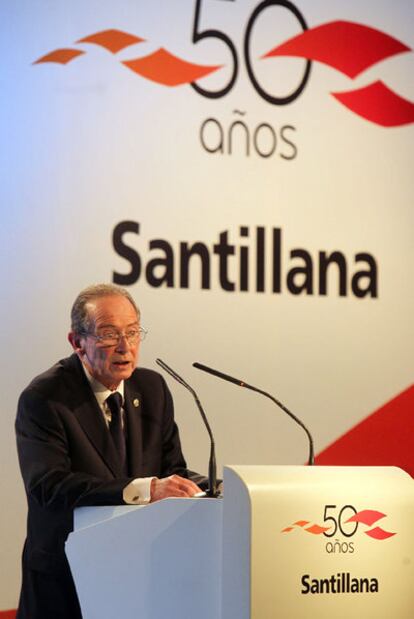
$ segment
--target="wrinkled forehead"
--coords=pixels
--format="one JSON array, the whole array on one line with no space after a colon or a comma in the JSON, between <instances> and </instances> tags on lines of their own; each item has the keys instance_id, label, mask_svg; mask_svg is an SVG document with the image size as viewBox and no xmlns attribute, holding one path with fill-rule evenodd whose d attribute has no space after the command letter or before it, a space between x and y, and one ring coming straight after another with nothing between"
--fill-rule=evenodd
<instances>
[{"instance_id":1,"label":"wrinkled forehead","mask_svg":"<svg viewBox=\"0 0 414 619\"><path fill-rule=\"evenodd\" d=\"M118 295L112 295L110 296L102 296L91 300L86 304L85 309L87 313L89 324L95 326L96 328L104 326L124 327L139 323L139 315L136 309L133 305L126 297Z\"/></svg>"}]
</instances>

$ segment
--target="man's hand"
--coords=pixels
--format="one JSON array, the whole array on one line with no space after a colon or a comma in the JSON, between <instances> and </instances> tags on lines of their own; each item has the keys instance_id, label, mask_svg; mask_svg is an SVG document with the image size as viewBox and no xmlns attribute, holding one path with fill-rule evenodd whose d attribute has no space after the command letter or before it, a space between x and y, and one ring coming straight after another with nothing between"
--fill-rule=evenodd
<instances>
[{"instance_id":1,"label":"man's hand","mask_svg":"<svg viewBox=\"0 0 414 619\"><path fill-rule=\"evenodd\" d=\"M172 475L168 477L161 479L156 478L152 479L150 492L151 496L150 502L154 502L158 500L170 497L178 497L185 498L191 497L197 493L201 492L201 489L194 483L190 480L176 475Z\"/></svg>"}]
</instances>

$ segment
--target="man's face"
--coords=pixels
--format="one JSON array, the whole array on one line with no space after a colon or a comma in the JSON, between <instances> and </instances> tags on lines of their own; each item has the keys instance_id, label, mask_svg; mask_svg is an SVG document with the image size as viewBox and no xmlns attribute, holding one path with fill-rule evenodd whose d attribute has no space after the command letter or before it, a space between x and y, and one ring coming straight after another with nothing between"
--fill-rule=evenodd
<instances>
[{"instance_id":1,"label":"man's face","mask_svg":"<svg viewBox=\"0 0 414 619\"><path fill-rule=\"evenodd\" d=\"M81 360L94 378L109 389L114 390L122 380L129 378L136 366L140 341L129 343L125 337L120 338L118 343L110 346L105 345L89 335L82 336L75 338L72 332L68 337ZM115 295L113 296L104 296L96 299L87 304L90 322L90 333L99 336L109 332L124 334L130 330L139 327L139 319L135 310L131 303L123 296Z\"/></svg>"}]
</instances>

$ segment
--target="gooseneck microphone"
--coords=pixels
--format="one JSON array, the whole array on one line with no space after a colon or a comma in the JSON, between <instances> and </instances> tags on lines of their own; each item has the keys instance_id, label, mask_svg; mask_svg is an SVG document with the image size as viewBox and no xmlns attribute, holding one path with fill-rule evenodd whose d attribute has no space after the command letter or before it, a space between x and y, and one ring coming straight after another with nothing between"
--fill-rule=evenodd
<instances>
[{"instance_id":1,"label":"gooseneck microphone","mask_svg":"<svg viewBox=\"0 0 414 619\"><path fill-rule=\"evenodd\" d=\"M193 367L211 374L217 377L244 388L257 392L270 399L297 423L305 432L308 438L309 444L309 454L308 465L314 465L314 452L313 439L309 431L303 422L297 417L285 406L278 400L267 392L248 384L241 380L235 378L197 362L193 363Z\"/></svg>"},{"instance_id":2,"label":"gooseneck microphone","mask_svg":"<svg viewBox=\"0 0 414 619\"><path fill-rule=\"evenodd\" d=\"M200 412L202 418L210 438L210 454L208 471L209 487L206 493L209 497L216 497L220 494L217 490L217 472L215 452L215 441L210 426L200 401L194 389L180 376L170 367L158 357L155 362L174 379L188 390L192 395Z\"/></svg>"}]
</instances>

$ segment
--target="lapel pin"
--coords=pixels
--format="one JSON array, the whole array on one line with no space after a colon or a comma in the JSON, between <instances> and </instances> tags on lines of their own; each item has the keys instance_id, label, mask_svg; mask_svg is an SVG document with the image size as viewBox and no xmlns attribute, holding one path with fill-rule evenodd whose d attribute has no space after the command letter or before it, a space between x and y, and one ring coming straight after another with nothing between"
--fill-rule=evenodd
<instances>
[{"instance_id":1,"label":"lapel pin","mask_svg":"<svg viewBox=\"0 0 414 619\"><path fill-rule=\"evenodd\" d=\"M138 407L140 402L139 403L139 399L135 398L133 401L133 403L134 407Z\"/></svg>"}]
</instances>

